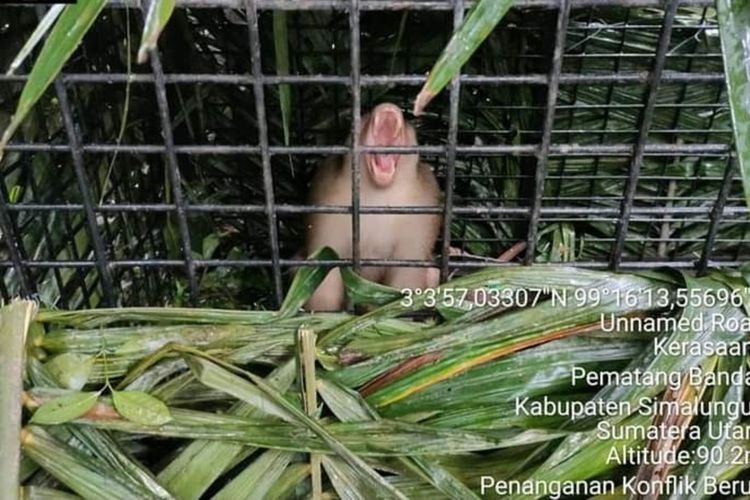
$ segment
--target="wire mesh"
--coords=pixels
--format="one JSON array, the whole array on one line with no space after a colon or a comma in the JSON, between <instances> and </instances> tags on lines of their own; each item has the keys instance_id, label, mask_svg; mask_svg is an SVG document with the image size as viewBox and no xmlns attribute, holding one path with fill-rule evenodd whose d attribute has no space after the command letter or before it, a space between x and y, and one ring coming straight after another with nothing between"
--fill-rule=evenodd
<instances>
[{"instance_id":1,"label":"wire mesh","mask_svg":"<svg viewBox=\"0 0 750 500\"><path fill-rule=\"evenodd\" d=\"M6 248L0 257L3 296L38 293L43 300L65 307L128 304L176 303L278 305L293 267L320 265L300 257L304 214L319 212L353 214L354 257L324 265L437 266L444 279L454 272L489 265L572 265L604 269L647 269L664 265L701 270L716 266L738 266L748 261L746 214L732 156L732 140L716 22L706 2L669 0L663 8L650 0L521 0L417 124L421 141L417 148L366 148L343 140L360 126L362 113L375 103L389 99L406 109L471 0L311 0L305 3L270 0L184 0L147 65L128 68L126 38L136 39L141 14L123 1L106 10L35 113L31 126L8 149L0 192L0 224ZM352 152L418 151L434 167L444 192L444 203L434 207L371 207L358 203L359 168L353 168L353 206L310 206L305 200L310 173L322 156ZM363 260L357 251L362 213L442 213L443 235L432 262ZM272 17L280 8L287 13L292 74L276 74ZM0 122L10 115L26 75L0 75ZM22 42L35 24L31 8L9 8L8 39ZM294 104L289 143L285 143L279 88L289 87ZM501 263L496 257L521 240L528 244L525 258ZM130 99L128 123L121 138L117 134L126 96ZM0 55L13 53L13 42Z\"/></svg>"}]
</instances>

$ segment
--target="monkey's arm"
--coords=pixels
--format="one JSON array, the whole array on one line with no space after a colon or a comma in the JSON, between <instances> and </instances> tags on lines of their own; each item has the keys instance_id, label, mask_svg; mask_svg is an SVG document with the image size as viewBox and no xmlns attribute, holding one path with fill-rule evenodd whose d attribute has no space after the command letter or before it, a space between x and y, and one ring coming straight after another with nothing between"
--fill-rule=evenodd
<instances>
[{"instance_id":1,"label":"monkey's arm","mask_svg":"<svg viewBox=\"0 0 750 500\"><path fill-rule=\"evenodd\" d=\"M307 219L305 251L308 255L322 247L327 246L335 250L342 259L351 256L351 221L348 215L324 213L310 214ZM330 157L320 164L311 187L310 204L316 206L350 204L351 196L350 189L346 174L346 157ZM332 269L305 305L305 309L312 311L341 311L345 305L344 285L338 269Z\"/></svg>"},{"instance_id":2,"label":"monkey's arm","mask_svg":"<svg viewBox=\"0 0 750 500\"><path fill-rule=\"evenodd\" d=\"M393 251L392 258L396 260L430 260L435 242L439 236L441 221L441 216L434 214L417 214L400 216L398 229L400 233ZM413 267L389 267L386 272L385 283L396 288L429 288L436 287L439 283L439 272L438 268ZM438 206L440 194L439 187L430 166L421 162L418 168L417 179L410 203L416 206Z\"/></svg>"}]
</instances>

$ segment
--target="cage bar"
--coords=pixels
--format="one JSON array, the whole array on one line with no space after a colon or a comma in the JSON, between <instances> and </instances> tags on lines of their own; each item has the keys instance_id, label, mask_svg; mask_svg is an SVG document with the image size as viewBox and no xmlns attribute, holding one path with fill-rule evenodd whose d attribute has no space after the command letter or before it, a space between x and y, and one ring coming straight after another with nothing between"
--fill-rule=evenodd
<instances>
[{"instance_id":1,"label":"cage bar","mask_svg":"<svg viewBox=\"0 0 750 500\"><path fill-rule=\"evenodd\" d=\"M599 175L600 157L594 158L593 174L590 181L588 190L589 194L589 198L593 197L595 192L595 184ZM604 116L602 122L602 130L599 135L599 143L603 142L604 138L604 133L607 129L610 117L611 108L609 106L604 109ZM624 29L621 33L617 54L622 54L627 37L628 31ZM614 83L608 83L607 94L605 102L611 102L614 92ZM613 71L616 75L620 73L620 68L621 60L618 56L615 60ZM630 16L630 11L626 11L625 24L628 24ZM593 204L593 200L589 199L589 204L590 208Z\"/></svg>"},{"instance_id":2,"label":"cage bar","mask_svg":"<svg viewBox=\"0 0 750 500\"><path fill-rule=\"evenodd\" d=\"M364 148L360 145L361 117L361 92L360 69L360 21L359 16L360 0L350 0L349 24L350 28L350 55L351 73L350 80L352 100L351 149L351 166L352 170L351 189L351 206L352 254L352 264L355 270L360 270L360 233L361 229L360 206L361 160L361 153Z\"/></svg>"},{"instance_id":3,"label":"cage bar","mask_svg":"<svg viewBox=\"0 0 750 500\"><path fill-rule=\"evenodd\" d=\"M639 132L629 169L629 177L626 184L620 211L620 216L616 229L616 240L611 253L610 266L615 271L619 269L629 224L629 219L632 208L638 180L645 153L647 140L656 102L657 92L665 62L671 36L672 28L679 4L677 0L668 0L665 10L664 18L652 69L649 76L648 88L645 106L640 117Z\"/></svg>"},{"instance_id":4,"label":"cage bar","mask_svg":"<svg viewBox=\"0 0 750 500\"><path fill-rule=\"evenodd\" d=\"M724 175L718 195L709 215L710 219L710 224L701 255L697 268L700 273L704 273L708 269L711 256L717 237L720 222L724 214L728 196L734 173L736 169L735 164L732 157L728 157Z\"/></svg>"},{"instance_id":5,"label":"cage bar","mask_svg":"<svg viewBox=\"0 0 750 500\"><path fill-rule=\"evenodd\" d=\"M257 7L256 0L245 0L245 10L248 24L252 69L254 81L253 86L258 127L258 138L263 170L263 185L266 204L265 208L268 220L268 227L271 251L274 288L277 303L280 307L283 300L283 292L281 272L279 263L280 257L277 218L275 207L275 198L268 140L268 130L263 85L259 82L262 73L261 64L261 51L258 27Z\"/></svg>"},{"instance_id":6,"label":"cage bar","mask_svg":"<svg viewBox=\"0 0 750 500\"><path fill-rule=\"evenodd\" d=\"M80 269L75 269L75 279L81 292L84 302L87 307L91 307L92 303L92 293L98 284L99 280L95 280L91 287L87 286L85 279L85 273ZM81 221L75 228L71 221L70 213L63 211L61 216L65 229L68 234L75 235L80 230L85 229L86 221ZM74 240L70 240L61 242L60 248L69 248L74 259L79 259L80 255L77 248ZM59 270L54 269L53 274L57 288L62 291L65 287L65 283ZM50 242L54 241L51 231L46 224L42 224L42 231L45 239ZM46 251L48 258L54 259L56 255L54 245L51 244L46 246ZM30 187L33 193L39 193L40 191L37 181L32 176L30 180ZM69 303L68 298L61 296L59 306L66 307ZM21 235L23 232L15 225L16 235ZM18 244L23 250L23 239L18 239ZM78 211L83 212L84 206L80 204Z\"/></svg>"},{"instance_id":7,"label":"cage bar","mask_svg":"<svg viewBox=\"0 0 750 500\"><path fill-rule=\"evenodd\" d=\"M164 77L167 84L186 83L208 83L232 85L251 85L258 79L265 85L290 84L294 85L315 83L320 84L351 85L352 77L320 74L300 75L260 75L256 77L251 75L184 73L166 73ZM649 72L625 71L617 73L560 73L559 84L590 83L619 83L626 84L647 83L649 79ZM550 74L530 73L521 75L484 75L460 74L460 81L468 85L548 85ZM149 74L105 73L64 73L59 76L67 83L100 83L105 84L130 82L137 83L154 83L155 77ZM360 75L360 86L365 87L379 86L390 84L420 86L424 84L427 77L423 75L401 74L403 75ZM661 78L661 82L724 82L724 74L716 72L693 73L668 70L663 70ZM0 82L22 82L28 79L28 74L16 75L0 74Z\"/></svg>"},{"instance_id":8,"label":"cage bar","mask_svg":"<svg viewBox=\"0 0 750 500\"><path fill-rule=\"evenodd\" d=\"M140 202L137 190L124 193L125 200L97 203L91 195L70 202L63 196L13 203L0 197L0 226L10 249L0 262L8 277L18 275L29 285L34 275L54 278L59 289L80 290L87 302L99 285L105 293L117 289L106 285L102 267L120 279L145 279L183 267L190 282L191 300L200 300L198 270L213 268L252 268L271 275L276 303L281 302L284 272L291 267L346 265L439 267L444 280L450 271L520 264L500 262L492 257L450 256L451 244L465 246L479 242L502 247L524 238L528 244L525 264L544 252L538 234L550 224L617 224L615 234L579 233L585 243L611 244L612 253L600 261L582 258L569 264L589 268L649 269L665 265L702 271L715 266L737 267L748 261L738 226L749 213L737 188L730 129L720 118L727 109L719 51L698 46L706 30L719 28L704 16L673 27L678 7L710 7L708 0L670 0L663 16L634 19L630 13L643 6L665 8L659 0L518 0L513 7L557 9L555 21L514 25L507 29L530 32L555 29L551 59L546 41L528 53L502 55L502 59L524 60L524 69L483 73L472 67L452 80L448 92L432 106L430 140L417 147L364 147L357 142L363 106L378 87L419 87L427 76L406 61L399 72L382 72L369 56L383 57L378 48L368 50L367 12L397 10L441 13L454 30L475 0L208 0L177 0L178 7L220 7L244 9L251 58L244 69L226 74L171 71L168 60L152 53L152 71L132 74L74 69L59 76L59 85L84 86L129 83L155 87L163 142L114 144L96 134L75 136L77 141L13 143L6 150L21 153L69 153L85 175L84 155L128 154L136 156L163 155L174 191L171 202ZM170 113L167 93L189 85L252 86L257 116L258 144L246 140L202 143L194 138L180 141L178 118ZM291 85L302 94L307 86L330 86L337 111L344 89L351 89L351 143L312 141L280 145L274 138L273 102L265 103L266 86ZM419 153L435 165L446 195L440 206L415 207L360 206L361 154L372 152ZM260 55L266 39L264 12L278 9L294 11L337 11L324 25L294 21L295 30L321 29L334 31L333 41L350 47L331 49L333 66L287 75L265 74ZM443 235L438 258L420 261L363 259L359 251L361 220L363 214L443 214ZM206 203L186 199L179 179L190 177L192 164L179 166L178 155L224 158L254 156L261 159L263 183L257 199ZM352 203L344 206L315 206L275 201L283 198L283 176L273 168L288 155L295 168L312 164L312 156L352 154ZM352 215L352 258L323 263L286 257L289 227L279 223L279 216L300 217L312 213ZM191 218L210 221L233 217L269 228L268 257L197 258L190 249ZM52 238L44 224L40 230L51 246L37 256L25 256L20 236L37 213L41 218L59 214L69 235L94 228L102 242L118 239L122 221L133 220L145 235L132 241L126 253L97 252L93 237L94 256L78 254L73 243ZM493 86L531 86L535 97L528 102L479 102L489 112L523 111L535 117L529 126L477 124L475 112L463 123L475 90L481 92ZM176 213L184 255L163 255L158 232L152 233L153 220ZM454 186L495 181L510 177L527 189L514 195L454 192ZM517 233L463 234L454 227L465 220L482 224L529 224ZM705 225L709 230L705 240L690 234L637 233L627 229L662 223L672 227ZM580 52L580 41L601 29L614 30L611 47L602 53ZM674 182L714 182L716 187L695 196L665 192L664 185ZM522 168L513 174L485 170L492 157L520 157ZM709 102L690 102L688 88L695 84L717 84L716 100ZM595 24L596 8L625 7L624 23ZM656 51L639 52L625 44L637 30L658 41ZM297 108L295 133L301 138L317 137L306 110ZM645 85L644 99L625 103L614 98L625 86ZM635 189L638 181L661 182L657 204ZM695 38L682 51L668 52L670 35L679 32L682 41L695 30ZM682 84L677 96L657 102L658 84ZM601 92L602 102L581 103L575 96L590 86ZM583 109L598 114L595 130L573 120ZM681 124L681 115L699 109L711 118L695 124ZM626 184L621 196L593 189L601 182ZM0 75L0 84L25 83L28 75ZM649 253L658 244L669 245L676 251L669 257ZM629 126L608 130L620 115L636 117ZM663 166L685 162L685 175L668 174ZM569 125L555 128L555 113L570 112ZM584 185L583 190L560 194L566 181ZM578 37L577 52L564 55L570 36ZM563 102L557 95L564 85L576 86ZM656 109L670 117L651 125ZM75 274L64 283L61 269L74 268ZM404 61L424 56L408 48ZM606 59L613 58L615 70L601 69ZM114 171L124 176L129 167L119 163ZM84 212L85 220L72 222L75 212ZM534 262L538 265L569 265L565 262ZM130 0L116 0L117 5L136 5ZM14 219L24 222L24 228L13 228ZM333 128L341 131L337 112ZM526 140L509 140L516 132ZM61 109L65 121L74 115ZM689 253L675 250L689 244ZM78 133L76 124L64 127ZM579 139L590 132L592 141ZM727 161L723 171L715 165ZM8 282L0 290L7 295Z\"/></svg>"},{"instance_id":9,"label":"cage bar","mask_svg":"<svg viewBox=\"0 0 750 500\"><path fill-rule=\"evenodd\" d=\"M69 144L76 178L83 203L87 225L92 242L95 259L101 282L102 295L106 304L112 306L116 304L114 281L107 259L106 249L93 208L94 204L90 186L90 181L86 172L79 139L73 119L72 112L64 83L58 77L54 84L59 103L65 129Z\"/></svg>"},{"instance_id":10,"label":"cage bar","mask_svg":"<svg viewBox=\"0 0 750 500\"><path fill-rule=\"evenodd\" d=\"M21 291L27 297L35 294L35 288L31 280L27 274L27 269L23 264L25 258L22 254L23 251L19 244L21 240L8 211L8 204L4 193L5 189L0 189L0 229L5 237L3 239L6 244L12 265L18 278Z\"/></svg>"},{"instance_id":11,"label":"cage bar","mask_svg":"<svg viewBox=\"0 0 750 500\"><path fill-rule=\"evenodd\" d=\"M229 267L271 267L271 259L237 259L230 260L218 259L214 260L194 259L195 268ZM695 260L672 260L666 259L658 261L624 261L621 265L621 270L655 269L667 266L676 268L695 269ZM121 260L111 261L110 265L114 268L140 267L147 268L184 268L184 261L177 259L154 259L152 260ZM56 260L50 261L37 260L23 262L23 265L33 268L52 269L76 268L95 269L95 263L88 260ZM439 263L431 261L361 259L361 266L390 267L434 267ZM311 260L289 259L281 259L281 265L287 267L317 267L330 268L351 265L351 259L344 259L316 262ZM490 265L501 267L515 267L519 264L511 262L503 262L496 260L481 259L476 261L453 261L450 266L455 269L476 269ZM713 259L708 261L707 268L717 267L736 268L741 267L745 263L729 259ZM576 267L591 269L608 269L608 263L601 261L577 261ZM560 263L538 263L534 266L556 267ZM11 261L0 261L0 268L12 267Z\"/></svg>"},{"instance_id":12,"label":"cage bar","mask_svg":"<svg viewBox=\"0 0 750 500\"><path fill-rule=\"evenodd\" d=\"M158 109L164 142L164 147L166 155L166 166L170 177L171 189L175 204L175 211L184 257L184 264L191 293L191 302L196 303L200 294L196 275L186 211L187 202L184 198L182 190L182 179L173 138L172 127L162 65L157 51L153 49L148 52L155 81L155 87Z\"/></svg>"},{"instance_id":13,"label":"cage bar","mask_svg":"<svg viewBox=\"0 0 750 500\"><path fill-rule=\"evenodd\" d=\"M648 156L708 156L723 157L734 152L729 145L720 143L686 144L647 144L643 146L643 155ZM634 145L626 143L616 144L552 144L550 148L550 156L632 156ZM497 145L456 145L456 155L516 155L533 156L538 150L538 146L531 144L501 144ZM176 154L207 155L221 154L226 155L260 154L260 146L240 145L175 145L171 148ZM94 143L81 146L82 152L105 153L164 154L167 150L166 146L155 144L124 145ZM269 155L342 155L351 151L350 146L268 146ZM446 155L447 147L436 145L425 145L412 147L375 147L359 146L359 152L369 152L416 153L437 156ZM6 151L51 152L66 152L71 150L70 145L59 145L35 143L25 144L11 143L6 147Z\"/></svg>"},{"instance_id":14,"label":"cage bar","mask_svg":"<svg viewBox=\"0 0 750 500\"><path fill-rule=\"evenodd\" d=\"M452 10L452 0L363 0L359 9L363 11L407 10L428 10L439 11ZM302 2L294 2L287 0L258 0L258 8L262 10L347 10L351 8L350 0L306 0ZM574 8L615 6L624 7L661 7L662 3L658 0L576 0L571 3ZM192 8L242 8L242 0L177 0L176 4L181 7ZM529 7L556 8L560 3L556 0L515 0L514 4L518 7ZM713 2L709 0L679 0L680 6L713 6ZM129 7L139 7L137 0L112 0L112 6ZM476 0L465 0L465 7L469 8L476 4Z\"/></svg>"},{"instance_id":15,"label":"cage bar","mask_svg":"<svg viewBox=\"0 0 750 500\"><path fill-rule=\"evenodd\" d=\"M562 158L555 176L547 175L547 179L554 180L556 177L562 180L566 178L566 168L567 158ZM567 130L573 130L575 125L574 120L576 108L569 108L567 124ZM561 200L563 182L558 182L555 194L555 202L559 204ZM583 41L579 43L584 54L592 37L586 37ZM579 86L576 85L573 89L571 102L576 103L578 99ZM589 7L587 16L586 25L591 24L594 14L594 9ZM578 62L578 68L577 73L583 73L585 59L579 57ZM571 27L569 21L566 27L566 32L576 32L575 26ZM552 130L552 134L559 133L566 133L566 131ZM626 20L629 15L628 10L626 14ZM582 131L579 133L588 133L588 131ZM557 101L554 106L557 108ZM531 255L535 252L529 252ZM601 137L600 142L604 139ZM623 34L627 32L623 30ZM617 63L619 63L619 56ZM615 74L617 70L615 67ZM606 129L606 126L602 128Z\"/></svg>"},{"instance_id":16,"label":"cage bar","mask_svg":"<svg viewBox=\"0 0 750 500\"><path fill-rule=\"evenodd\" d=\"M447 279L450 269L451 228L453 217L453 194L455 187L455 175L456 151L458 139L458 121L460 109L460 100L461 86L460 75L451 78L449 93L449 121L446 152L446 163L447 173L445 181L444 198L440 276L441 282ZM463 19L464 9L463 0L453 0L453 24L454 32L458 29Z\"/></svg>"},{"instance_id":17,"label":"cage bar","mask_svg":"<svg viewBox=\"0 0 750 500\"><path fill-rule=\"evenodd\" d=\"M197 204L191 204L186 207L187 213L221 213L230 214L265 213L265 205ZM177 208L174 204L149 204L145 203L131 204L113 204L94 206L95 211L103 213L122 212L148 213L171 212ZM276 204L276 212L282 214L307 214L320 213L347 214L351 212L349 206L325 205L326 206ZM439 214L445 209L437 206L405 206L401 207L379 206L364 206L360 211L364 214ZM504 214L526 216L530 213L530 207L502 207L453 206L454 212L459 214L492 215L500 215ZM24 203L20 204L6 204L6 210L10 212L28 211L53 212L79 211L83 209L83 204L57 204ZM710 213L711 208L706 206L696 207L636 207L632 208L632 214L694 215ZM539 212L543 215L565 214L570 215L592 216L607 215L616 216L620 214L619 208L599 208L594 214L588 207L541 207ZM744 215L750 213L745 206L727 206L724 211L729 214ZM726 183L734 180L722 177Z\"/></svg>"},{"instance_id":18,"label":"cage bar","mask_svg":"<svg viewBox=\"0 0 750 500\"><path fill-rule=\"evenodd\" d=\"M534 262L535 256L541 205L544 195L544 186L550 149L555 116L560 74L562 67L562 60L564 55L570 9L570 0L561 0L557 17L555 40L552 57L547 96L547 102L543 128L542 140L538 150L532 201L527 232L527 243L524 261L527 266Z\"/></svg>"}]
</instances>

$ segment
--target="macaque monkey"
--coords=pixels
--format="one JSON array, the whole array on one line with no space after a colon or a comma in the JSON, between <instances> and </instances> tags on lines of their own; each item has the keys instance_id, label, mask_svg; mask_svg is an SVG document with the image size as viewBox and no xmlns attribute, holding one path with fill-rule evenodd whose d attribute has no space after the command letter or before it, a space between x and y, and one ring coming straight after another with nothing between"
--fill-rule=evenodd
<instances>
[{"instance_id":1,"label":"macaque monkey","mask_svg":"<svg viewBox=\"0 0 750 500\"><path fill-rule=\"evenodd\" d=\"M438 206L440 191L430 166L419 161L419 154L363 153L360 163L360 206ZM441 215L435 214L362 214L360 229L360 256L364 259L429 260L440 230ZM375 107L369 115L363 116L359 141L362 146L417 146L415 129L406 121L400 109L395 104L385 103ZM310 202L315 205L336 205L351 206L351 193L352 167L351 154L328 158L319 166L312 183ZM352 231L350 214L310 214L307 220L305 251L307 255L324 246L330 246L343 258L352 258ZM425 288L438 286L440 273L435 268L415 267L376 267L362 266L361 273L364 278L398 288ZM305 306L310 311L332 311L344 309L345 304L344 286L339 269L332 269Z\"/></svg>"}]
</instances>

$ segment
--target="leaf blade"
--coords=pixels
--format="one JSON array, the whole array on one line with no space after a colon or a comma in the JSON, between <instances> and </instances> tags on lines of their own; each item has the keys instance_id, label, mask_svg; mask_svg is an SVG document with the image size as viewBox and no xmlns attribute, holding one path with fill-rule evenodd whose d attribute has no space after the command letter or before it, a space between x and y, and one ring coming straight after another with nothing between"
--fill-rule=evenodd
<instances>
[{"instance_id":1,"label":"leaf blade","mask_svg":"<svg viewBox=\"0 0 750 500\"><path fill-rule=\"evenodd\" d=\"M31 109L58 75L63 66L73 53L106 4L106 0L89 0L66 6L56 23L36 60L21 94L14 114L8 126L0 139L0 161L2 158L4 148Z\"/></svg>"},{"instance_id":2,"label":"leaf blade","mask_svg":"<svg viewBox=\"0 0 750 500\"><path fill-rule=\"evenodd\" d=\"M428 104L460 70L463 65L471 56L482 42L492 31L512 5L514 0L481 0L474 8L455 33L430 71L427 81L419 92L414 105L414 116L420 115Z\"/></svg>"},{"instance_id":3,"label":"leaf blade","mask_svg":"<svg viewBox=\"0 0 750 500\"><path fill-rule=\"evenodd\" d=\"M171 414L167 406L160 400L142 391L113 391L112 394L114 406L118 413L123 417L128 420L145 425L151 425L156 426L164 424L172 420Z\"/></svg>"},{"instance_id":4,"label":"leaf blade","mask_svg":"<svg viewBox=\"0 0 750 500\"><path fill-rule=\"evenodd\" d=\"M142 64L147 61L149 51L155 49L159 37L172 15L176 4L175 0L152 0L149 5L137 57L137 63Z\"/></svg>"},{"instance_id":5,"label":"leaf blade","mask_svg":"<svg viewBox=\"0 0 750 500\"><path fill-rule=\"evenodd\" d=\"M5 75L12 75L23 63L26 58L46 34L62 12L65 6L64 4L57 4L51 6L30 36L27 41L10 64L8 69Z\"/></svg>"},{"instance_id":6,"label":"leaf blade","mask_svg":"<svg viewBox=\"0 0 750 500\"><path fill-rule=\"evenodd\" d=\"M717 6L722 50L732 121L734 129L737 158L742 177L746 202L750 207L750 49L746 41L750 35L750 0L717 0Z\"/></svg>"},{"instance_id":7,"label":"leaf blade","mask_svg":"<svg viewBox=\"0 0 750 500\"><path fill-rule=\"evenodd\" d=\"M85 414L95 406L99 393L97 392L86 392L84 393L76 393L60 397L45 403L37 409L31 419L31 423L52 425L59 424L71 421Z\"/></svg>"},{"instance_id":8,"label":"leaf blade","mask_svg":"<svg viewBox=\"0 0 750 500\"><path fill-rule=\"evenodd\" d=\"M95 361L93 356L84 355L77 353L67 352L56 356L44 365L51 375L64 387L69 389L78 391L82 389L88 380L93 368Z\"/></svg>"},{"instance_id":9,"label":"leaf blade","mask_svg":"<svg viewBox=\"0 0 750 500\"><path fill-rule=\"evenodd\" d=\"M310 297L326 276L330 270L328 267L318 266L312 267L303 267L297 270L294 277L288 292L277 314L278 318L286 318L294 315L305 303ZM339 256L331 247L322 247L309 256L309 260L324 261L338 260Z\"/></svg>"}]
</instances>

